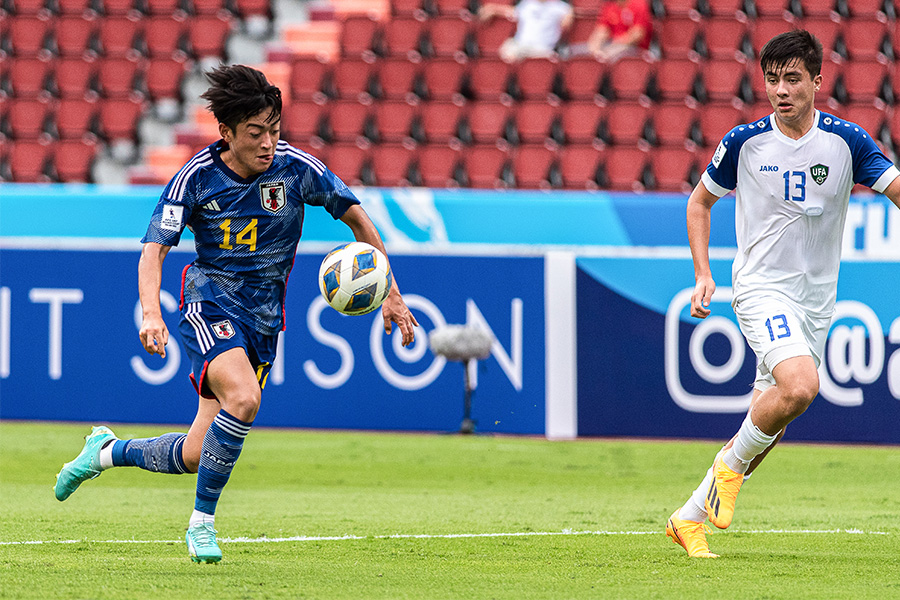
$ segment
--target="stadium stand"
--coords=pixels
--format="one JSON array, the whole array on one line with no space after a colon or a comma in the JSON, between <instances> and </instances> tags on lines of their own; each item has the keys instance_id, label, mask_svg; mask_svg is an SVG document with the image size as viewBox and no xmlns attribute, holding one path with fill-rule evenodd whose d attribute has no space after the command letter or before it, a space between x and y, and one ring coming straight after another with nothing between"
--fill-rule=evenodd
<instances>
[{"instance_id":1,"label":"stadium stand","mask_svg":"<svg viewBox=\"0 0 900 600\"><path fill-rule=\"evenodd\" d=\"M516 29L505 19L477 22L478 0L336 0L308 5L310 21L283 21L261 69L285 91L284 137L318 155L351 184L405 185L686 191L723 134L735 125L771 112L756 61L762 44L775 34L800 25L813 31L825 45L824 85L816 104L863 125L895 160L900 141L897 5L891 0L651 0L655 35L649 52L607 65L585 55L568 55L564 45L558 57L508 64L498 59L498 48ZM159 115L163 101L185 107L172 114L185 120L175 127L175 157L186 147L193 152L217 137L216 126L202 110L185 104L185 85L215 60L229 60L227 42L251 16L273 19L272 0L5 0L0 43L0 90L5 158L0 177L17 180L92 180L90 164L108 156L117 139L141 145L140 120ZM140 146L137 155L155 163L135 169L135 181L163 183L169 171L158 163L165 150ZM577 20L567 42L583 41L592 29L598 1L572 0ZM69 163L62 156L62 140L74 155ZM25 158L21 144L35 153Z\"/></svg>"}]
</instances>

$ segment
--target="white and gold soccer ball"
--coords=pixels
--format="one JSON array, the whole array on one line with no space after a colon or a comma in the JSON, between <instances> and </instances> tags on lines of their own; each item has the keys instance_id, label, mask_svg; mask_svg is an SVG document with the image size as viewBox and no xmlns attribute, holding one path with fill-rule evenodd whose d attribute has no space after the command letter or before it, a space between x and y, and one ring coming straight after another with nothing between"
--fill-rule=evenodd
<instances>
[{"instance_id":1,"label":"white and gold soccer ball","mask_svg":"<svg viewBox=\"0 0 900 600\"><path fill-rule=\"evenodd\" d=\"M319 272L319 285L321 293L331 307L345 315L362 315L373 311L380 307L390 291L393 281L391 270L386 256L375 247L367 243L357 241L339 246L326 255L321 264Z\"/></svg>"}]
</instances>

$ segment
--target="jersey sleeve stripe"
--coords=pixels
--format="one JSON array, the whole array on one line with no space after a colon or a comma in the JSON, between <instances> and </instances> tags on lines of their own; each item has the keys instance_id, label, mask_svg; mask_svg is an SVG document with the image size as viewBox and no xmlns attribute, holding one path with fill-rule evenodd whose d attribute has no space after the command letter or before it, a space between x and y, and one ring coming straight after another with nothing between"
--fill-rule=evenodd
<instances>
[{"instance_id":1,"label":"jersey sleeve stripe","mask_svg":"<svg viewBox=\"0 0 900 600\"><path fill-rule=\"evenodd\" d=\"M718 197L722 197L731 191L715 182L710 175L708 171L704 171L701 176L701 180L708 191L712 194Z\"/></svg>"},{"instance_id":2,"label":"jersey sleeve stripe","mask_svg":"<svg viewBox=\"0 0 900 600\"><path fill-rule=\"evenodd\" d=\"M871 189L879 193L883 193L892 182L900 175L900 170L894 165L890 166L872 186Z\"/></svg>"},{"instance_id":3,"label":"jersey sleeve stripe","mask_svg":"<svg viewBox=\"0 0 900 600\"><path fill-rule=\"evenodd\" d=\"M309 154L289 145L287 142L279 141L277 149L277 153L280 153L295 157L304 162L314 169L318 175L323 175L326 169L325 165L316 158Z\"/></svg>"},{"instance_id":4,"label":"jersey sleeve stripe","mask_svg":"<svg viewBox=\"0 0 900 600\"><path fill-rule=\"evenodd\" d=\"M196 155L181 169L172 182L169 195L169 199L176 201L181 201L185 190L186 184L191 175L199 169L205 166L212 164L212 158L208 149L205 149Z\"/></svg>"}]
</instances>

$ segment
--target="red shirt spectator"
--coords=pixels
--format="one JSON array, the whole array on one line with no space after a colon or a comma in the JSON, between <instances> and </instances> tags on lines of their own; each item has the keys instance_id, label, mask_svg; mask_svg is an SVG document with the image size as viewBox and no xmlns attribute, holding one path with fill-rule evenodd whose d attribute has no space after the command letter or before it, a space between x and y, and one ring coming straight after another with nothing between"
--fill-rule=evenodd
<instances>
[{"instance_id":1,"label":"red shirt spectator","mask_svg":"<svg viewBox=\"0 0 900 600\"><path fill-rule=\"evenodd\" d=\"M604 3L598 16L596 27L588 43L590 51L602 59L611 60L629 52L633 53L638 49L649 49L652 30L652 18L647 0L612 0Z\"/></svg>"}]
</instances>

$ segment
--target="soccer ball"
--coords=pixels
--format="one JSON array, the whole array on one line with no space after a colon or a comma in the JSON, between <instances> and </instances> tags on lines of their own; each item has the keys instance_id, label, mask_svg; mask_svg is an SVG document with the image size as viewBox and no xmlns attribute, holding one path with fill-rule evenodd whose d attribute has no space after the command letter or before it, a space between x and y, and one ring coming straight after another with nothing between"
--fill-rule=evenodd
<instances>
[{"instance_id":1,"label":"soccer ball","mask_svg":"<svg viewBox=\"0 0 900 600\"><path fill-rule=\"evenodd\" d=\"M393 280L391 270L385 255L372 245L362 242L352 242L337 247L326 255L321 264L319 272L319 285L321 293L331 307L345 315L362 315L373 311L380 307L390 291Z\"/></svg>"}]
</instances>

